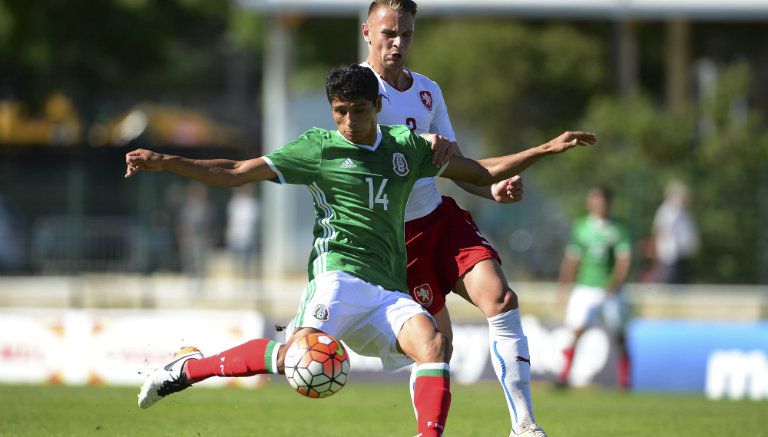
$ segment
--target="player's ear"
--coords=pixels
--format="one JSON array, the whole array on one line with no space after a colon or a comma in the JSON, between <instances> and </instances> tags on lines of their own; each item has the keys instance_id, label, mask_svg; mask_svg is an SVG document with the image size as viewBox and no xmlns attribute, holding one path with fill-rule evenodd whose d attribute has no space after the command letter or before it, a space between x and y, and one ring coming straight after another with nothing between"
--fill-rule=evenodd
<instances>
[{"instance_id":1,"label":"player's ear","mask_svg":"<svg viewBox=\"0 0 768 437\"><path fill-rule=\"evenodd\" d=\"M380 94L379 94L376 99L376 105L375 103L376 111L378 113L381 111L382 107L382 99Z\"/></svg>"},{"instance_id":2,"label":"player's ear","mask_svg":"<svg viewBox=\"0 0 768 437\"><path fill-rule=\"evenodd\" d=\"M362 23L362 34L364 39L369 45L371 44L370 35L370 31L367 22Z\"/></svg>"}]
</instances>

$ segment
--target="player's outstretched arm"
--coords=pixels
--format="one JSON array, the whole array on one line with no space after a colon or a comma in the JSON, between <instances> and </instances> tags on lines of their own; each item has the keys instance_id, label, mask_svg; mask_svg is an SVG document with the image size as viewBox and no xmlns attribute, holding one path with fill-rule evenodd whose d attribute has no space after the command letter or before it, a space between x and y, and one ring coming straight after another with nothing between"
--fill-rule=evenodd
<instances>
[{"instance_id":1,"label":"player's outstretched arm","mask_svg":"<svg viewBox=\"0 0 768 437\"><path fill-rule=\"evenodd\" d=\"M498 157L482 159L477 161L460 157L454 157L441 175L446 178L468 182L478 185L488 185L506 178L519 174L545 156L564 152L577 146L586 146L596 143L596 138L594 133L578 131L574 132L568 131L544 144L530 148L519 153Z\"/></svg>"},{"instance_id":2,"label":"player's outstretched arm","mask_svg":"<svg viewBox=\"0 0 768 437\"><path fill-rule=\"evenodd\" d=\"M522 181L518 175L513 177L496 183L489 186L480 186L467 182L455 180L454 182L465 191L474 195L501 203L511 203L516 202L522 199ZM433 163L437 166L442 166L450 161L453 156L463 156L457 142L451 141L445 137L435 134L420 134L420 136L429 142L433 151Z\"/></svg>"},{"instance_id":3,"label":"player's outstretched arm","mask_svg":"<svg viewBox=\"0 0 768 437\"><path fill-rule=\"evenodd\" d=\"M482 198L488 199L500 203L514 203L523 199L523 185L522 178L518 175L512 177L495 183L488 186L481 186L468 182L453 180L454 183L466 192Z\"/></svg>"},{"instance_id":4,"label":"player's outstretched arm","mask_svg":"<svg viewBox=\"0 0 768 437\"><path fill-rule=\"evenodd\" d=\"M209 184L231 187L241 186L249 182L275 179L277 176L262 157L248 160L239 161L224 159L199 160L186 158L179 156L157 153L153 151L144 149L137 149L126 154L126 179L141 171L165 171L174 173Z\"/></svg>"}]
</instances>

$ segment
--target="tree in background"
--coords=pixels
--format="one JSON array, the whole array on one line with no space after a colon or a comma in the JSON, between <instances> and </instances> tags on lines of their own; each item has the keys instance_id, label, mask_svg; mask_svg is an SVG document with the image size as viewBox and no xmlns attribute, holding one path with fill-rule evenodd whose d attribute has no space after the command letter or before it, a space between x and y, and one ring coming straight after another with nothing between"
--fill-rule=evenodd
<instances>
[{"instance_id":1,"label":"tree in background","mask_svg":"<svg viewBox=\"0 0 768 437\"><path fill-rule=\"evenodd\" d=\"M200 100L222 93L232 52L244 51L254 56L261 56L261 16L235 7L235 1L173 0L162 1L144 0L80 0L58 1L34 0L8 0L0 4L0 97L20 99L37 106L52 90L62 90L74 100L89 119L121 101L133 102L148 97L175 101ZM253 62L248 72L257 80L260 69L258 62Z\"/></svg>"},{"instance_id":2,"label":"tree in background","mask_svg":"<svg viewBox=\"0 0 768 437\"><path fill-rule=\"evenodd\" d=\"M768 231L765 225L768 221L768 126L765 114L747 104L750 74L747 64L741 62L724 69L713 90L701 97L697 148L692 157L695 170L691 177L695 187L694 198L702 232L702 255L699 259L701 279L708 282L768 283Z\"/></svg>"},{"instance_id":3,"label":"tree in background","mask_svg":"<svg viewBox=\"0 0 768 437\"><path fill-rule=\"evenodd\" d=\"M701 228L702 248L696 260L695 277L696 282L729 283L758 283L766 280L760 266L765 264L766 232L761 224L768 220L768 194L765 187L768 156L768 134L763 116L759 111L748 109L745 101L749 83L749 71L743 63L724 68L713 89L700 96L698 104L675 112L662 110L646 96L638 95L625 99L614 97L595 97L586 112L583 126L600 133L601 146L572 160L565 160L539 170L537 182L549 186L551 194L570 206L568 210L578 210L578 202L571 201L573 192L553 183L565 174L573 175L586 183L610 183L627 195L616 204L617 214L628 218L636 237L649 235L654 208L661 200L665 184L674 177L686 181L692 192L692 211Z\"/></svg>"},{"instance_id":4,"label":"tree in background","mask_svg":"<svg viewBox=\"0 0 768 437\"><path fill-rule=\"evenodd\" d=\"M469 125L472 130L482 134L489 148L485 153L502 153L513 147L520 147L539 138L541 132L558 131L579 117L593 94L606 91L607 68L605 43L597 36L569 25L559 24L528 24L507 20L455 20L429 23L417 29L415 53L411 58L411 67L416 71L425 71L441 85L454 117Z\"/></svg>"},{"instance_id":5,"label":"tree in background","mask_svg":"<svg viewBox=\"0 0 768 437\"><path fill-rule=\"evenodd\" d=\"M531 25L506 21L463 21L436 22L419 29L418 53L412 57L414 70L428 72L441 85L456 118L465 121L488 145L488 150L471 153L498 153L500 147L513 147L543 141L549 133L572 125L599 133L599 146L571 158L531 170L532 190L542 189L570 217L580 211L584 189L592 184L609 184L621 193L615 205L616 214L627 219L636 240L649 235L654 211L661 199L666 182L676 177L688 183L692 190L692 210L701 227L702 247L696 260L695 282L730 283L766 283L768 232L763 224L768 221L768 132L763 114L749 106L750 70L744 62L723 67L715 85L698 96L697 103L675 111L664 110L647 91L621 98L607 90L606 41L594 32L564 24Z\"/></svg>"}]
</instances>

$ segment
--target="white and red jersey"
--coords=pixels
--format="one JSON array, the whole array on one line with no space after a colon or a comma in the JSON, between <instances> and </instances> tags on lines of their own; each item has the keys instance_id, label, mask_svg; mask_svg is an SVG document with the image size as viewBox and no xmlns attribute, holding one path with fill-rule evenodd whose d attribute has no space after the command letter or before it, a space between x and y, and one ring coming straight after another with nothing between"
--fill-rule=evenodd
<instances>
[{"instance_id":1,"label":"white and red jersey","mask_svg":"<svg viewBox=\"0 0 768 437\"><path fill-rule=\"evenodd\" d=\"M386 125L405 125L418 134L429 133L438 134L450 140L455 142L455 134L451 124L446 105L440 89L437 83L422 75L408 70L414 82L409 88L401 91L389 84L372 69L368 63L361 63L375 72L379 82L379 92L382 98L382 109L378 116L378 123ZM433 177L419 179L415 184L408 199L405 216L405 220L409 221L426 216L438 207L442 200Z\"/></svg>"}]
</instances>

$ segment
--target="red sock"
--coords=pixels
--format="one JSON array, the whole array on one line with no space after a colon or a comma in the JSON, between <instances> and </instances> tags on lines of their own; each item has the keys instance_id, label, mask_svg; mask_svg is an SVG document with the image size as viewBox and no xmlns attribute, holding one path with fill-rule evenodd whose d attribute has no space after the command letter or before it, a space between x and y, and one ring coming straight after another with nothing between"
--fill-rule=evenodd
<instances>
[{"instance_id":1,"label":"red sock","mask_svg":"<svg viewBox=\"0 0 768 437\"><path fill-rule=\"evenodd\" d=\"M566 384L568 383L569 375L572 366L573 360L575 353L575 349L572 347L564 349L563 353L565 360L564 365L558 377L558 381L561 383Z\"/></svg>"},{"instance_id":2,"label":"red sock","mask_svg":"<svg viewBox=\"0 0 768 437\"><path fill-rule=\"evenodd\" d=\"M630 357L626 354L622 354L617 361L617 376L619 387L623 389L629 389L631 384L630 369Z\"/></svg>"},{"instance_id":3,"label":"red sock","mask_svg":"<svg viewBox=\"0 0 768 437\"><path fill-rule=\"evenodd\" d=\"M268 339L255 339L215 355L201 359L192 359L185 362L184 370L187 378L190 383L198 382L213 376L228 377L238 377L277 372L273 362L273 356L277 355L279 343Z\"/></svg>"},{"instance_id":4,"label":"red sock","mask_svg":"<svg viewBox=\"0 0 768 437\"><path fill-rule=\"evenodd\" d=\"M414 403L416 411L418 432L420 437L442 437L451 401L450 386L450 372L448 364L442 363L431 363L421 365L417 367L414 391Z\"/></svg>"}]
</instances>

